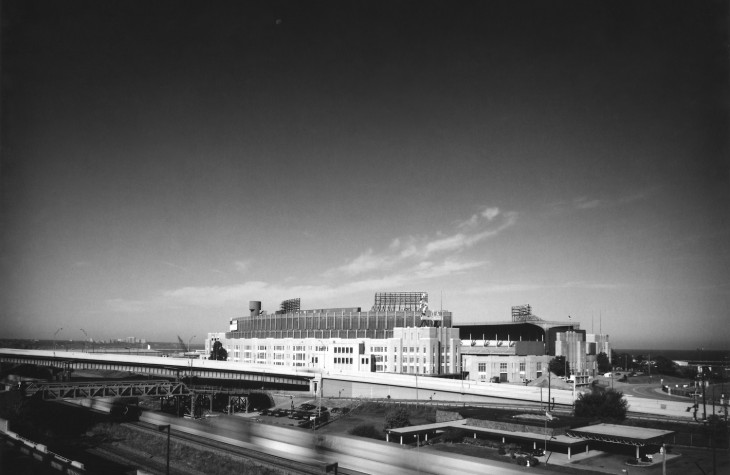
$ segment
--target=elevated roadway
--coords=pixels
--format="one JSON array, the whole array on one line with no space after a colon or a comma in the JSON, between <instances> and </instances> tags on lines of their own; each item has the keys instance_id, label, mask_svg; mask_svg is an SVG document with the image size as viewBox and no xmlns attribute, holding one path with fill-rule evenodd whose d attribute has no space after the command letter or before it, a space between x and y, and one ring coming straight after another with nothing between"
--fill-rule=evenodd
<instances>
[{"instance_id":1,"label":"elevated roadway","mask_svg":"<svg viewBox=\"0 0 730 475\"><path fill-rule=\"evenodd\" d=\"M220 361L153 356L38 350L0 349L0 363L29 364L50 367L69 372L76 370L100 370L123 371L144 374L154 378L181 379L187 377L195 377L203 379L217 379L242 382L252 387L277 387L295 390L309 390L314 379L318 378L318 374L310 371L295 370L284 366L256 366Z\"/></svg>"},{"instance_id":2,"label":"elevated roadway","mask_svg":"<svg viewBox=\"0 0 730 475\"><path fill-rule=\"evenodd\" d=\"M0 349L0 362L7 363L45 365L66 370L83 369L104 369L142 373L152 378L172 378L179 379L184 376L245 382L249 387L270 389L283 388L294 391L304 391L319 397L346 397L350 398L414 400L420 403L455 403L466 404L517 402L546 405L548 401L557 406L571 408L577 395L571 390L551 389L529 386L427 377L414 374L335 372L310 368L295 368L283 366L260 365L199 359L183 359L148 356L34 350ZM647 398L629 397L630 411L681 419L692 419L685 402Z\"/></svg>"}]
</instances>

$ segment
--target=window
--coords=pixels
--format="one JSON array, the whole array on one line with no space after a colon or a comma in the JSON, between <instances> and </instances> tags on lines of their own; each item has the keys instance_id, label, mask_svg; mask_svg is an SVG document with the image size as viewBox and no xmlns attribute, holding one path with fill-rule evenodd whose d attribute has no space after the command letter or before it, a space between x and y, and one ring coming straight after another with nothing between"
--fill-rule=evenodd
<instances>
[{"instance_id":1,"label":"window","mask_svg":"<svg viewBox=\"0 0 730 475\"><path fill-rule=\"evenodd\" d=\"M486 363L478 363L478 372L483 373L487 372L486 371Z\"/></svg>"},{"instance_id":2,"label":"window","mask_svg":"<svg viewBox=\"0 0 730 475\"><path fill-rule=\"evenodd\" d=\"M500 371L502 372L506 372L507 370L507 363L500 363Z\"/></svg>"},{"instance_id":3,"label":"window","mask_svg":"<svg viewBox=\"0 0 730 475\"><path fill-rule=\"evenodd\" d=\"M526 364L525 362L521 362L519 365L519 371L521 372L525 372Z\"/></svg>"},{"instance_id":4,"label":"window","mask_svg":"<svg viewBox=\"0 0 730 475\"><path fill-rule=\"evenodd\" d=\"M537 371L542 371L542 362L538 362L537 361L536 366Z\"/></svg>"}]
</instances>

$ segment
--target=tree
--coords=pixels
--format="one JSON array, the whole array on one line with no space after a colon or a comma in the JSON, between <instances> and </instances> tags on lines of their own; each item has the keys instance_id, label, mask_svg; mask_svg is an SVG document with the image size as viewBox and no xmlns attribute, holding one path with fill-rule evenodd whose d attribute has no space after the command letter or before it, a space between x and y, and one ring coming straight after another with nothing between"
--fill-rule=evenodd
<instances>
[{"instance_id":1,"label":"tree","mask_svg":"<svg viewBox=\"0 0 730 475\"><path fill-rule=\"evenodd\" d=\"M361 424L351 429L348 433L355 436L369 438L379 440L383 440L383 434L377 430L373 424Z\"/></svg>"},{"instance_id":2,"label":"tree","mask_svg":"<svg viewBox=\"0 0 730 475\"><path fill-rule=\"evenodd\" d=\"M628 408L628 404L621 391L617 391L613 389L603 390L595 386L591 392L581 393L576 400L574 413L576 417L584 417L593 419L610 420L616 421L625 419Z\"/></svg>"},{"instance_id":3,"label":"tree","mask_svg":"<svg viewBox=\"0 0 730 475\"><path fill-rule=\"evenodd\" d=\"M548 370L558 376L566 376L570 374L570 366L566 362L565 356L557 356L549 362Z\"/></svg>"},{"instance_id":4,"label":"tree","mask_svg":"<svg viewBox=\"0 0 730 475\"><path fill-rule=\"evenodd\" d=\"M211 360L226 361L227 359L227 350L225 349L220 341L216 341L213 345L209 359Z\"/></svg>"},{"instance_id":5,"label":"tree","mask_svg":"<svg viewBox=\"0 0 730 475\"><path fill-rule=\"evenodd\" d=\"M611 363L609 360L608 356L605 352L601 352L596 356L596 360L599 372L602 373L610 372L612 369Z\"/></svg>"},{"instance_id":6,"label":"tree","mask_svg":"<svg viewBox=\"0 0 730 475\"><path fill-rule=\"evenodd\" d=\"M676 374L676 365L673 361L666 357L660 355L654 358L654 366L657 372L661 374L670 375Z\"/></svg>"},{"instance_id":7,"label":"tree","mask_svg":"<svg viewBox=\"0 0 730 475\"><path fill-rule=\"evenodd\" d=\"M390 429L405 427L410 425L409 416L407 409L403 408L394 408L387 412L385 418L385 430Z\"/></svg>"}]
</instances>

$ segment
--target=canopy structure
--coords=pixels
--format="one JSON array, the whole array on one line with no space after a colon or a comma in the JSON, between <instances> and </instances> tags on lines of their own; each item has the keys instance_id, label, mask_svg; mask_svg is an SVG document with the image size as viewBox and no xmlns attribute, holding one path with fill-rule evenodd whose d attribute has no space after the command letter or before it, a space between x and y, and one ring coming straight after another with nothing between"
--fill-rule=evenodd
<instances>
[{"instance_id":1,"label":"canopy structure","mask_svg":"<svg viewBox=\"0 0 730 475\"><path fill-rule=\"evenodd\" d=\"M566 431L566 435L585 440L590 440L636 446L636 457L639 458L639 448L648 445L660 445L664 442L665 438L675 433L670 431L637 427L609 424L598 424L574 429Z\"/></svg>"}]
</instances>

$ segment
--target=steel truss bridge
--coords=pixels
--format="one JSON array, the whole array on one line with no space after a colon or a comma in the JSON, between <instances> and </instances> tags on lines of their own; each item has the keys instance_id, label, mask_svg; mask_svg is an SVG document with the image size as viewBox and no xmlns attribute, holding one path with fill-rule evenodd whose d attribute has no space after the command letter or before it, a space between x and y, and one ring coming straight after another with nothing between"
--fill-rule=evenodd
<instances>
[{"instance_id":1,"label":"steel truss bridge","mask_svg":"<svg viewBox=\"0 0 730 475\"><path fill-rule=\"evenodd\" d=\"M144 381L114 381L61 383L35 382L21 385L20 389L26 397L39 397L43 400L48 401L79 399L144 397L152 397L166 400L175 399L175 405L179 408L181 403L191 415L196 416L200 415L200 410L206 401L210 405L209 409L213 411L213 399L217 396L227 396L226 412L231 413L239 409L248 411L251 395L259 395L265 397L273 406L273 400L267 391L203 386L188 386L180 382L172 382L165 380L146 380Z\"/></svg>"},{"instance_id":2,"label":"steel truss bridge","mask_svg":"<svg viewBox=\"0 0 730 475\"><path fill-rule=\"evenodd\" d=\"M178 382L172 382L165 380L154 380L150 381L116 381L94 382L54 383L34 382L21 387L27 397L38 395L44 400L85 399L89 398L156 397L190 396L192 392L185 384Z\"/></svg>"}]
</instances>

